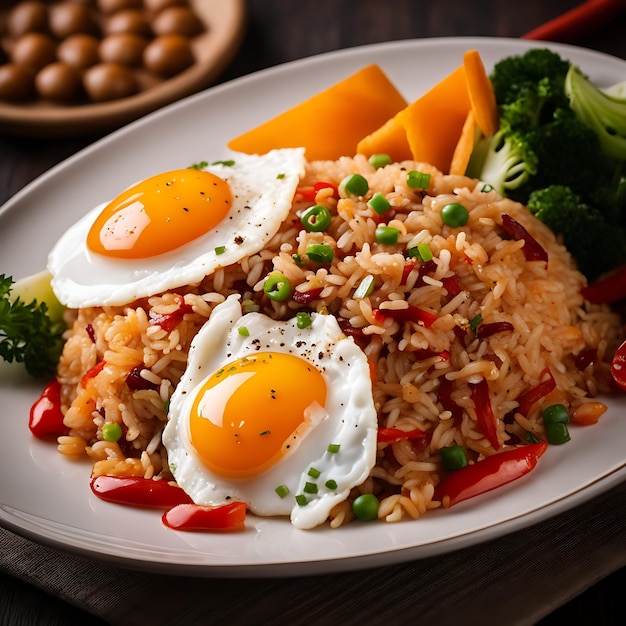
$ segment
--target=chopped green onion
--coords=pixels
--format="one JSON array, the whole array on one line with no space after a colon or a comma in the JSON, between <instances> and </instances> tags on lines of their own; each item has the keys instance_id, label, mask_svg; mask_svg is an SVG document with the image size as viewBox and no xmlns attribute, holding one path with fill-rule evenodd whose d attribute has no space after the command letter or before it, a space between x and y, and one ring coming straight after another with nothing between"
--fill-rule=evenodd
<instances>
[{"instance_id":1,"label":"chopped green onion","mask_svg":"<svg viewBox=\"0 0 626 626\"><path fill-rule=\"evenodd\" d=\"M367 275L362 279L354 293L353 296L356 299L362 299L370 295L374 288L374 280L375 280L373 275Z\"/></svg>"},{"instance_id":2,"label":"chopped green onion","mask_svg":"<svg viewBox=\"0 0 626 626\"><path fill-rule=\"evenodd\" d=\"M276 178L280 180L280 179L284 179L285 178L285 174L284 173L280 173L278 174L277 174Z\"/></svg>"},{"instance_id":3,"label":"chopped green onion","mask_svg":"<svg viewBox=\"0 0 626 626\"><path fill-rule=\"evenodd\" d=\"M377 242L383 245L392 245L397 244L400 232L397 228L391 226L383 225L379 225L375 231L375 235Z\"/></svg>"},{"instance_id":4,"label":"chopped green onion","mask_svg":"<svg viewBox=\"0 0 626 626\"><path fill-rule=\"evenodd\" d=\"M315 468L311 467L308 472L308 475L312 477L313 478L317 478L320 476L321 472Z\"/></svg>"},{"instance_id":5,"label":"chopped green onion","mask_svg":"<svg viewBox=\"0 0 626 626\"><path fill-rule=\"evenodd\" d=\"M376 213L380 215L386 212L391 208L391 204L384 195L380 192L376 192L370 199L367 203L369 207L373 209Z\"/></svg>"},{"instance_id":6,"label":"chopped green onion","mask_svg":"<svg viewBox=\"0 0 626 626\"><path fill-rule=\"evenodd\" d=\"M450 203L441 208L441 217L445 225L455 228L463 226L467 224L469 218L469 214L465 206L459 203Z\"/></svg>"},{"instance_id":7,"label":"chopped green onion","mask_svg":"<svg viewBox=\"0 0 626 626\"><path fill-rule=\"evenodd\" d=\"M238 328L238 332L240 336L244 337L248 337L250 334L248 329L244 326Z\"/></svg>"},{"instance_id":8,"label":"chopped green onion","mask_svg":"<svg viewBox=\"0 0 626 626\"><path fill-rule=\"evenodd\" d=\"M220 255L224 253L226 250L226 246L217 246L219 247L215 247L214 251L216 255Z\"/></svg>"},{"instance_id":9,"label":"chopped green onion","mask_svg":"<svg viewBox=\"0 0 626 626\"><path fill-rule=\"evenodd\" d=\"M214 165L218 165L229 166L229 167L234 165L236 161L232 160L222 160L220 161L216 161L211 164Z\"/></svg>"},{"instance_id":10,"label":"chopped green onion","mask_svg":"<svg viewBox=\"0 0 626 626\"><path fill-rule=\"evenodd\" d=\"M114 422L105 423L102 427L102 436L105 441L113 442L117 442L121 438L122 434L122 429L119 423Z\"/></svg>"},{"instance_id":11,"label":"chopped green onion","mask_svg":"<svg viewBox=\"0 0 626 626\"><path fill-rule=\"evenodd\" d=\"M427 189L430 183L431 179L431 175L428 173L416 171L408 171L406 178L407 186L414 189Z\"/></svg>"},{"instance_id":12,"label":"chopped green onion","mask_svg":"<svg viewBox=\"0 0 626 626\"><path fill-rule=\"evenodd\" d=\"M325 485L328 489L333 490L337 489L337 485L338 486L336 481L332 479L330 479L325 482Z\"/></svg>"},{"instance_id":13,"label":"chopped green onion","mask_svg":"<svg viewBox=\"0 0 626 626\"><path fill-rule=\"evenodd\" d=\"M357 518L364 521L371 521L376 519L378 515L379 503L375 495L371 494L361 494L353 501L352 510Z\"/></svg>"},{"instance_id":14,"label":"chopped green onion","mask_svg":"<svg viewBox=\"0 0 626 626\"><path fill-rule=\"evenodd\" d=\"M278 273L276 274L272 274L268 276L264 284L264 292L271 300L278 301L283 301L290 297L292 291L292 287L288 280L284 275Z\"/></svg>"},{"instance_id":15,"label":"chopped green onion","mask_svg":"<svg viewBox=\"0 0 626 626\"><path fill-rule=\"evenodd\" d=\"M467 460L465 452L461 446L455 443L454 445L443 447L440 450L442 461L445 468L449 470L455 470L467 466Z\"/></svg>"},{"instance_id":16,"label":"chopped green onion","mask_svg":"<svg viewBox=\"0 0 626 626\"><path fill-rule=\"evenodd\" d=\"M281 499L285 497L289 494L289 488L285 485L283 484L276 487L275 491L277 494Z\"/></svg>"},{"instance_id":17,"label":"chopped green onion","mask_svg":"<svg viewBox=\"0 0 626 626\"><path fill-rule=\"evenodd\" d=\"M302 329L306 328L312 324L312 320L310 315L308 312L300 311L296 313L296 324L299 329Z\"/></svg>"},{"instance_id":18,"label":"chopped green onion","mask_svg":"<svg viewBox=\"0 0 626 626\"><path fill-rule=\"evenodd\" d=\"M329 444L327 448L327 451L331 453L336 453L338 452L340 448L340 444Z\"/></svg>"},{"instance_id":19,"label":"chopped green onion","mask_svg":"<svg viewBox=\"0 0 626 626\"><path fill-rule=\"evenodd\" d=\"M192 169L199 170L206 168L208 166L208 162L206 161L200 161L199 163L193 164L188 167L188 169Z\"/></svg>"},{"instance_id":20,"label":"chopped green onion","mask_svg":"<svg viewBox=\"0 0 626 626\"><path fill-rule=\"evenodd\" d=\"M317 484L310 482L306 482L303 488L304 493L311 494L317 494L318 492L318 488Z\"/></svg>"},{"instance_id":21,"label":"chopped green onion","mask_svg":"<svg viewBox=\"0 0 626 626\"><path fill-rule=\"evenodd\" d=\"M321 232L327 229L331 222L331 213L324 205L314 205L303 212L301 218L301 222L308 232Z\"/></svg>"},{"instance_id":22,"label":"chopped green onion","mask_svg":"<svg viewBox=\"0 0 626 626\"><path fill-rule=\"evenodd\" d=\"M541 440L532 433L527 431L524 437L524 439L530 443L539 443Z\"/></svg>"},{"instance_id":23,"label":"chopped green onion","mask_svg":"<svg viewBox=\"0 0 626 626\"><path fill-rule=\"evenodd\" d=\"M481 192L486 193L493 190L493 186L487 183L483 185L481 189Z\"/></svg>"},{"instance_id":24,"label":"chopped green onion","mask_svg":"<svg viewBox=\"0 0 626 626\"><path fill-rule=\"evenodd\" d=\"M379 153L378 154L374 154L369 157L368 161L370 165L376 169L378 169L392 163L392 159L389 154Z\"/></svg>"},{"instance_id":25,"label":"chopped green onion","mask_svg":"<svg viewBox=\"0 0 626 626\"><path fill-rule=\"evenodd\" d=\"M571 439L567 425L563 423L553 423L549 424L545 424L548 444L559 445L565 443Z\"/></svg>"},{"instance_id":26,"label":"chopped green onion","mask_svg":"<svg viewBox=\"0 0 626 626\"><path fill-rule=\"evenodd\" d=\"M544 408L542 412L542 416L545 425L546 424L562 423L567 424L569 421L569 413L566 407L562 404L554 404Z\"/></svg>"},{"instance_id":27,"label":"chopped green onion","mask_svg":"<svg viewBox=\"0 0 626 626\"><path fill-rule=\"evenodd\" d=\"M334 257L334 251L332 247L326 244L313 243L306 248L306 256L313 261L321 263L331 263Z\"/></svg>"},{"instance_id":28,"label":"chopped green onion","mask_svg":"<svg viewBox=\"0 0 626 626\"><path fill-rule=\"evenodd\" d=\"M300 506L304 506L308 504L308 501L305 495L301 494L299 494L295 496L295 500L298 505Z\"/></svg>"},{"instance_id":29,"label":"chopped green onion","mask_svg":"<svg viewBox=\"0 0 626 626\"><path fill-rule=\"evenodd\" d=\"M352 174L345 177L339 184L339 191L342 196L363 196L369 191L369 185L365 177L359 174Z\"/></svg>"},{"instance_id":30,"label":"chopped green onion","mask_svg":"<svg viewBox=\"0 0 626 626\"><path fill-rule=\"evenodd\" d=\"M417 246L417 250L421 261L426 262L433 258L433 254L428 244L426 243L419 243Z\"/></svg>"},{"instance_id":31,"label":"chopped green onion","mask_svg":"<svg viewBox=\"0 0 626 626\"><path fill-rule=\"evenodd\" d=\"M300 255L296 253L292 255L292 258L294 262L298 267L302 267L304 264Z\"/></svg>"},{"instance_id":32,"label":"chopped green onion","mask_svg":"<svg viewBox=\"0 0 626 626\"><path fill-rule=\"evenodd\" d=\"M479 312L469 323L470 327L474 333L476 333L478 326L482 323L483 319L481 314Z\"/></svg>"}]
</instances>

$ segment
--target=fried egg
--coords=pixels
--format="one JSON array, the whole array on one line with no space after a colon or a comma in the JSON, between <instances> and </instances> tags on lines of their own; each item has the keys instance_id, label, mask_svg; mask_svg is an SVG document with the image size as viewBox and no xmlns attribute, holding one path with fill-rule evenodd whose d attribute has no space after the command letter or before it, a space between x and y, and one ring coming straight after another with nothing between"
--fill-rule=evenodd
<instances>
[{"instance_id":1,"label":"fried egg","mask_svg":"<svg viewBox=\"0 0 626 626\"><path fill-rule=\"evenodd\" d=\"M59 240L49 254L47 267L52 275L52 287L60 302L70 308L127 304L137 299L189 284L196 284L219 268L227 266L259 251L275 235L290 209L297 186L304 173L305 160L303 148L274 150L264 155L236 154L231 161L215 163L203 169L188 168L161 173L133 185L112 201L98 206L72 226Z\"/></svg>"},{"instance_id":2,"label":"fried egg","mask_svg":"<svg viewBox=\"0 0 626 626\"><path fill-rule=\"evenodd\" d=\"M367 357L353 340L343 334L334 316L311 313L311 325L300 329L296 318L279 322L261 313L243 313L236 293L216 307L190 346L187 368L170 401L168 422L162 435L171 470L177 482L197 505L219 505L235 500L245 502L252 513L261 516L289 516L294 527L308 529L324 523L333 507L348 497L351 489L365 481L375 463L377 424Z\"/></svg>"}]
</instances>

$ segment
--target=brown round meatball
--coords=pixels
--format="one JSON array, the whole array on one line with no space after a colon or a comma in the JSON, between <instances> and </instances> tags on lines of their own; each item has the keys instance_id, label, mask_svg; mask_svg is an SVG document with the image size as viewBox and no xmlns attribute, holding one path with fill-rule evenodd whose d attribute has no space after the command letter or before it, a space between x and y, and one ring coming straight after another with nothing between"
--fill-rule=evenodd
<instances>
[{"instance_id":1,"label":"brown round meatball","mask_svg":"<svg viewBox=\"0 0 626 626\"><path fill-rule=\"evenodd\" d=\"M46 66L38 72L35 78L35 86L38 94L44 99L62 103L66 103L74 101L78 98L81 93L82 87L82 81L80 72L73 66L63 62L57 61Z\"/></svg>"},{"instance_id":2,"label":"brown round meatball","mask_svg":"<svg viewBox=\"0 0 626 626\"><path fill-rule=\"evenodd\" d=\"M138 91L139 87L134 74L130 69L122 65L114 63L100 63L87 70L83 78L83 85L90 99L96 102L102 102L119 99L133 95Z\"/></svg>"},{"instance_id":3,"label":"brown round meatball","mask_svg":"<svg viewBox=\"0 0 626 626\"><path fill-rule=\"evenodd\" d=\"M187 6L188 4L187 0L144 0L144 5L147 10L152 14L156 14L168 7L177 6Z\"/></svg>"},{"instance_id":4,"label":"brown round meatball","mask_svg":"<svg viewBox=\"0 0 626 626\"><path fill-rule=\"evenodd\" d=\"M150 37L153 35L150 23L142 11L133 9L126 9L115 13L108 17L104 25L104 33L108 35L121 32L137 34L146 37Z\"/></svg>"},{"instance_id":5,"label":"brown round meatball","mask_svg":"<svg viewBox=\"0 0 626 626\"><path fill-rule=\"evenodd\" d=\"M13 63L28 66L36 71L55 60L56 56L56 42L49 36L42 33L35 32L27 33L16 40L11 51L11 59Z\"/></svg>"},{"instance_id":6,"label":"brown round meatball","mask_svg":"<svg viewBox=\"0 0 626 626\"><path fill-rule=\"evenodd\" d=\"M19 37L28 32L46 32L48 28L48 9L44 2L33 0L27 0L17 4L12 8L7 17L7 29L10 36L15 38Z\"/></svg>"},{"instance_id":7,"label":"brown round meatball","mask_svg":"<svg viewBox=\"0 0 626 626\"><path fill-rule=\"evenodd\" d=\"M162 77L170 77L182 71L194 63L195 59L189 40L181 35L172 34L159 36L149 43L144 51L143 60L144 64L148 70Z\"/></svg>"},{"instance_id":8,"label":"brown round meatball","mask_svg":"<svg viewBox=\"0 0 626 626\"><path fill-rule=\"evenodd\" d=\"M128 66L137 66L142 65L143 53L148 41L143 37L133 33L115 33L105 37L100 43L99 48L99 55L102 61L117 63Z\"/></svg>"},{"instance_id":9,"label":"brown round meatball","mask_svg":"<svg viewBox=\"0 0 626 626\"><path fill-rule=\"evenodd\" d=\"M98 0L97 5L100 11L105 14L111 14L126 9L136 9L142 7L142 0Z\"/></svg>"},{"instance_id":10,"label":"brown round meatball","mask_svg":"<svg viewBox=\"0 0 626 626\"><path fill-rule=\"evenodd\" d=\"M200 33L204 29L203 24L196 14L187 7L168 7L160 12L154 19L152 24L153 30L157 35L174 34L178 34L188 37L192 37Z\"/></svg>"},{"instance_id":11,"label":"brown round meatball","mask_svg":"<svg viewBox=\"0 0 626 626\"><path fill-rule=\"evenodd\" d=\"M62 39L66 38L73 34L80 33L97 34L99 30L95 14L92 8L84 4L70 1L66 1L58 4L52 5L50 9L50 28L52 32L57 38Z\"/></svg>"},{"instance_id":12,"label":"brown round meatball","mask_svg":"<svg viewBox=\"0 0 626 626\"><path fill-rule=\"evenodd\" d=\"M34 72L28 67L21 65L9 63L9 64L0 65L0 100L12 102L24 101L30 99L34 94Z\"/></svg>"},{"instance_id":13,"label":"brown round meatball","mask_svg":"<svg viewBox=\"0 0 626 626\"><path fill-rule=\"evenodd\" d=\"M85 69L99 62L99 48L100 42L98 38L92 35L81 33L77 33L65 39L58 45L57 52L57 58L62 61L78 69Z\"/></svg>"}]
</instances>

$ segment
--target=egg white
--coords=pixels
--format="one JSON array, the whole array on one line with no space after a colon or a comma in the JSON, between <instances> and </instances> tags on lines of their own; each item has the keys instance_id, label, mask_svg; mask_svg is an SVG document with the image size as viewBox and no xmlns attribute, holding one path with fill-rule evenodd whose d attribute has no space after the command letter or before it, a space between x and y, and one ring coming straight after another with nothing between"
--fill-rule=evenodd
<instances>
[{"instance_id":1,"label":"egg white","mask_svg":"<svg viewBox=\"0 0 626 626\"><path fill-rule=\"evenodd\" d=\"M48 268L52 276L52 288L60 302L70 308L111 305L117 306L188 284L196 284L219 268L235 263L244 257L258 252L275 235L290 209L295 192L305 168L304 148L274 150L264 155L237 154L233 156L234 165L216 164L204 168L230 183L233 199L232 207L224 219L208 233L170 252L145 259L126 259L112 258L94 253L87 248L86 239L92 224L107 203L100 204L67 230L51 251L48 258ZM215 249L223 247L224 251L219 255Z\"/></svg>"},{"instance_id":2,"label":"egg white","mask_svg":"<svg viewBox=\"0 0 626 626\"><path fill-rule=\"evenodd\" d=\"M377 417L372 395L369 367L366 356L353 340L343 334L334 316L312 313L312 325L304 329L298 329L295 319L283 322L274 320L260 313L243 314L236 294L216 307L193 341L189 353L188 366L170 401L168 422L162 438L168 454L168 460L176 481L198 505L218 505L234 500L246 502L250 511L261 516L290 516L293 526L302 529L309 529L324 523L333 507L347 498L352 487L361 484L368 476L376 460ZM327 397L324 409L301 442L272 467L252 478L233 479L218 475L205 466L194 450L188 436L188 416L196 394L206 379L226 363L260 350L295 354L307 360L321 371L327 385ZM317 495L308 495L309 501L304 507L296 503L295 496L303 493L304 484L313 480L306 474L312 466L319 471ZM287 485L290 493L282 499L274 490L280 485ZM329 443L340 444L339 453L327 452ZM330 479L337 481L337 489L329 489L324 484ZM250 335L243 336L237 331L243 325Z\"/></svg>"}]
</instances>

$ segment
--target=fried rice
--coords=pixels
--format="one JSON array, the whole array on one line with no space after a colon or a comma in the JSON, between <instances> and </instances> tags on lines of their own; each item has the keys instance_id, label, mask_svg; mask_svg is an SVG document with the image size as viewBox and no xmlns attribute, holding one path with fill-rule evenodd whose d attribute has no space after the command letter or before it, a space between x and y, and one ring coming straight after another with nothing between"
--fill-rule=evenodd
<instances>
[{"instance_id":1,"label":"fried rice","mask_svg":"<svg viewBox=\"0 0 626 626\"><path fill-rule=\"evenodd\" d=\"M339 526L353 519L351 501L361 493L374 493L380 501L378 518L388 521L416 518L441 504L432 498L443 471L440 448L454 444L462 446L471 462L525 442L529 434L545 440L541 409L558 402L573 410L588 410L597 395L610 392L609 360L621 336L620 318L607 307L585 303L580 291L586 281L557 237L522 205L503 198L474 179L443 174L428 164L405 162L374 169L363 156L309 163L291 212L276 235L260 252L219 270L196 285L189 285L120 307L99 307L70 311L71 321L57 374L62 386L62 408L69 434L58 438L59 453L74 457L87 455L93 462L92 475L124 475L172 479L160 436L167 420L168 401L184 371L190 342L216 306L232 293L240 293L244 312L260 311L276 319L288 319L302 309L336 316L342 329L358 343L371 361L373 396L381 428L419 429L428 435L425 441L402 440L378 444L377 462L368 479L330 513L330 526ZM526 259L524 238L511 238L502 227L503 215L514 218L547 253L548 261ZM471 387L485 380L496 425L495 435L483 432ZM275 270L287 277L294 289L293 297L281 303L268 299L263 290L264 279ZM325 232L306 232L299 218L303 210L313 204L325 205L333 216ZM370 187L366 197L344 197L335 190L342 179L353 172L366 176ZM454 201L467 208L470 218L464 227L446 227L441 216L442 207ZM536 388L548 376L554 378L555 388L521 413L520 402L526 392ZM314 263L305 254L310 243L325 243L335 249L332 263ZM399 229L397 244L378 244L375 230L381 223ZM414 189L406 183L409 170L430 174L428 189ZM380 216L366 202L377 191L385 196L392 208ZM103 425L118 422L123 433L118 443L104 440ZM433 259L411 256L420 244L427 244ZM364 278L374 286L365 295L358 288ZM419 321L408 312L424 315Z\"/></svg>"}]
</instances>

